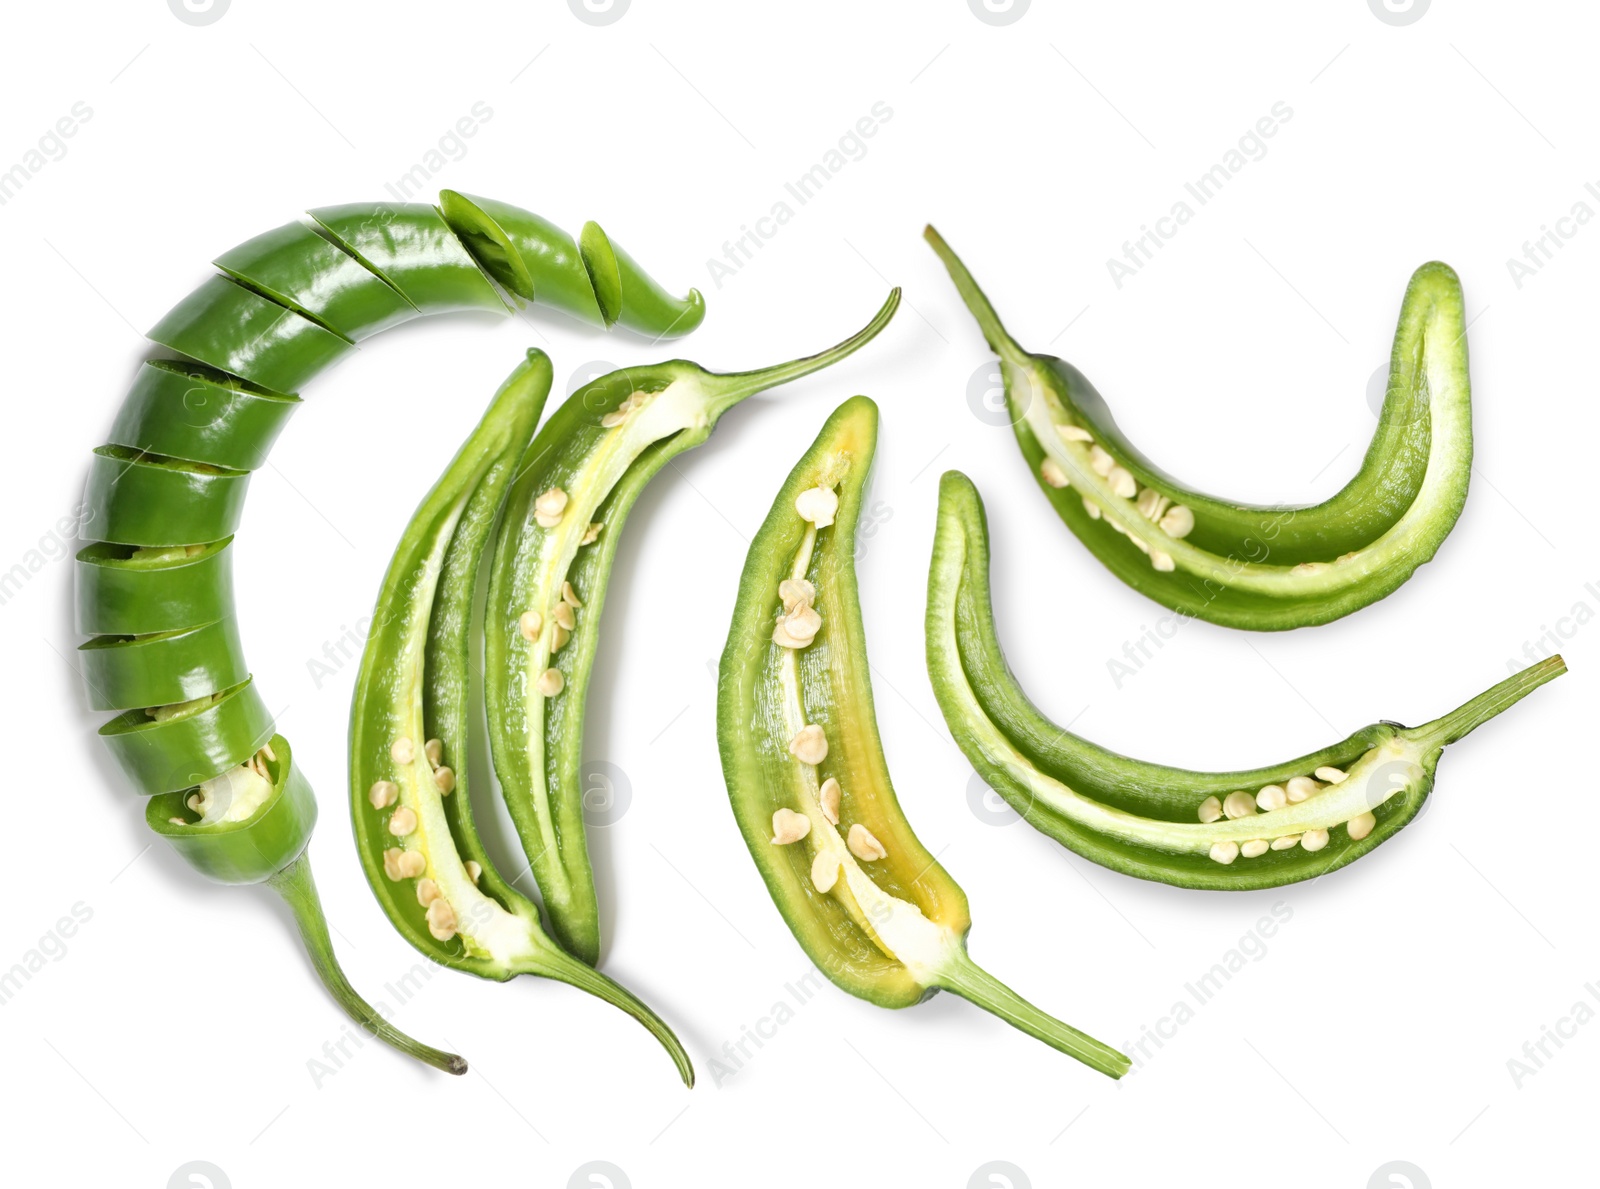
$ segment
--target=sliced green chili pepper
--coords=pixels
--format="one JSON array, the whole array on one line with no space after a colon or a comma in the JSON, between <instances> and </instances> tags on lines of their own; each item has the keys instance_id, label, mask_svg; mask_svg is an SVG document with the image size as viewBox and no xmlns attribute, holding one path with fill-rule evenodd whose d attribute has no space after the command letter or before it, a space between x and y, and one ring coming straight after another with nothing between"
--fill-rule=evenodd
<instances>
[{"instance_id":1,"label":"sliced green chili pepper","mask_svg":"<svg viewBox=\"0 0 1600 1189\"><path fill-rule=\"evenodd\" d=\"M840 405L791 474L750 547L719 677L718 733L725 778L739 828L778 908L812 961L841 989L885 1007L909 1007L943 988L971 1001L1021 1030L1115 1078L1128 1071L1127 1057L1035 1008L973 963L964 944L971 923L965 894L918 841L899 809L878 737L854 569L855 533L876 442L877 407L863 396Z\"/></svg>"},{"instance_id":2,"label":"sliced green chili pepper","mask_svg":"<svg viewBox=\"0 0 1600 1189\"><path fill-rule=\"evenodd\" d=\"M1559 655L1533 665L1432 722L1411 729L1386 721L1359 729L1341 742L1283 763L1239 772L1203 773L1144 763L1101 748L1048 721L1027 699L1004 660L995 632L989 592L989 541L982 502L968 478L955 471L944 474L928 593L926 641L930 677L949 728L974 768L1030 824L1086 858L1122 873L1186 887L1226 890L1273 887L1322 875L1365 855L1415 818L1430 792L1442 750L1567 669Z\"/></svg>"},{"instance_id":3,"label":"sliced green chili pepper","mask_svg":"<svg viewBox=\"0 0 1600 1189\"><path fill-rule=\"evenodd\" d=\"M688 1057L667 1026L636 998L555 945L541 929L537 907L499 877L477 837L465 784L470 619L475 577L492 526L551 386L551 365L545 353L533 350L498 392L482 421L421 505L400 541L380 592L360 667L351 712L351 807L359 850L370 885L400 934L433 961L498 981L529 973L568 982L620 1007L645 1025L670 1052L687 1084L694 1082Z\"/></svg>"},{"instance_id":4,"label":"sliced green chili pepper","mask_svg":"<svg viewBox=\"0 0 1600 1189\"><path fill-rule=\"evenodd\" d=\"M365 204L317 209L306 224L288 224L219 256L221 273L204 282L161 320L149 337L184 358L145 363L114 425L109 443L95 452L82 514L88 545L77 554L76 622L92 638L79 655L93 706L124 711L99 731L138 791L161 800L147 819L204 873L231 883L270 867L269 882L291 902L316 970L341 1004L374 1033L423 1059L461 1073L465 1063L399 1036L354 995L334 962L304 854L304 839L283 824L302 820L280 807L310 798L302 779L267 755L274 725L243 660L234 619L230 548L251 470L258 468L299 399L292 391L376 331L419 315L476 309L509 312L492 279L436 207ZM257 800L259 812L219 824L162 810L223 797L222 784L261 788L258 767L295 795ZM614 318L651 334L683 334L699 319L663 305L649 284L617 290L635 306ZM257 846L263 869L239 859L239 846ZM541 260L531 259L532 275L543 284Z\"/></svg>"},{"instance_id":5,"label":"sliced green chili pepper","mask_svg":"<svg viewBox=\"0 0 1600 1189\"><path fill-rule=\"evenodd\" d=\"M930 226L925 233L1001 361L1007 404L1019 444L1043 491L1072 532L1122 581L1173 610L1224 625L1257 630L1279 630L1331 621L1387 596L1433 556L1456 522L1466 497L1472 453L1470 392L1464 312L1459 280L1448 266L1434 261L1415 270L1404 296L1392 353L1387 397L1360 471L1343 490L1320 505L1264 507L1238 504L1195 492L1160 470L1124 438L1102 397L1076 368L1052 356L1026 352L1007 334L985 296L949 247Z\"/></svg>"},{"instance_id":6,"label":"sliced green chili pepper","mask_svg":"<svg viewBox=\"0 0 1600 1189\"><path fill-rule=\"evenodd\" d=\"M626 515L643 487L670 459L708 439L722 414L746 397L829 366L868 343L891 319L900 301L897 288L869 324L851 338L820 354L755 371L717 375L683 360L613 372L577 390L549 420L528 449L496 538L490 578L486 631L487 706L492 756L505 799L534 873L556 937L569 951L593 965L600 948L598 905L585 837L581 772L584 706L608 575Z\"/></svg>"}]
</instances>

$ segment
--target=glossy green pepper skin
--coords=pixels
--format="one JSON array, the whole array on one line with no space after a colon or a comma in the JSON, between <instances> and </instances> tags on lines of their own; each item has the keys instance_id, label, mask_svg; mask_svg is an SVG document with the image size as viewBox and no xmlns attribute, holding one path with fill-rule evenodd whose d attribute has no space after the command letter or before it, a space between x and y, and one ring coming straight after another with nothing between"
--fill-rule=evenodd
<instances>
[{"instance_id":1,"label":"glossy green pepper skin","mask_svg":"<svg viewBox=\"0 0 1600 1189\"><path fill-rule=\"evenodd\" d=\"M1250 630L1281 630L1333 621L1390 594L1434 555L1458 519L1467 494L1472 458L1471 407L1464 309L1459 279L1448 266L1434 261L1415 270L1402 301L1391 360L1388 390L1378 426L1358 473L1341 491L1320 505L1263 507L1235 503L1188 489L1140 453L1122 434L1104 400L1077 368L1052 356L1026 352L1011 338L962 262L931 227L924 232L1000 360L1008 409L1020 447L1044 494L1069 528L1105 566L1131 587L1183 615Z\"/></svg>"},{"instance_id":2,"label":"glossy green pepper skin","mask_svg":"<svg viewBox=\"0 0 1600 1189\"><path fill-rule=\"evenodd\" d=\"M1559 655L1515 674L1439 719L1412 729L1381 721L1311 754L1248 771L1205 773L1146 763L1104 749L1045 719L1018 686L997 643L989 592L989 540L982 502L970 480L954 470L943 475L927 605L926 644L930 678L951 733L979 775L1033 826L1087 859L1125 874L1194 889L1255 890L1316 878L1371 852L1416 817L1431 790L1442 749L1567 670Z\"/></svg>"},{"instance_id":3,"label":"glossy green pepper skin","mask_svg":"<svg viewBox=\"0 0 1600 1189\"><path fill-rule=\"evenodd\" d=\"M1040 1011L976 965L965 950L970 923L966 895L918 840L899 807L878 735L854 567L855 537L877 437L877 406L859 395L838 407L789 476L750 547L719 672L718 735L724 775L737 824L777 907L810 959L841 989L886 1008L910 1007L942 988L956 993L1040 1040L1114 1078L1128 1071L1126 1056Z\"/></svg>"},{"instance_id":4,"label":"glossy green pepper skin","mask_svg":"<svg viewBox=\"0 0 1600 1189\"><path fill-rule=\"evenodd\" d=\"M536 349L502 386L479 425L422 503L400 540L377 599L356 682L350 725L351 812L360 855L369 883L397 931L433 962L501 981L523 973L566 981L622 1008L648 1028L667 1048L688 1085L694 1081L688 1057L669 1028L636 998L556 945L542 930L537 907L501 878L478 839L465 783L470 672L470 621L476 574L492 528L552 384L549 358Z\"/></svg>"},{"instance_id":5,"label":"glossy green pepper skin","mask_svg":"<svg viewBox=\"0 0 1600 1189\"><path fill-rule=\"evenodd\" d=\"M417 316L466 310L510 312L494 281L436 207L424 204L319 207L308 219L266 232L216 258L220 270L158 321L149 338L179 357L144 363L104 445L91 463L83 512L85 546L77 556L76 623L90 638L80 655L91 706L122 711L99 731L138 792L161 799L148 818L198 869L233 883L261 873L239 856L240 838L266 825L175 822L166 809L241 783L261 792L254 769L272 767L273 722L242 657L234 610L230 554L249 479L300 401L294 390L353 350L355 342ZM334 962L301 842L265 880L290 901L317 970L341 1004L376 1034L430 1063L461 1073L465 1063L396 1034L356 997ZM312 822L286 809L309 801L309 787L285 760L271 821L285 826ZM646 291L629 317L613 318L652 334L682 333L691 327L677 312L654 307Z\"/></svg>"},{"instance_id":6,"label":"glossy green pepper skin","mask_svg":"<svg viewBox=\"0 0 1600 1189\"><path fill-rule=\"evenodd\" d=\"M584 702L598 642L607 579L628 512L648 481L675 456L708 440L722 414L747 397L834 364L872 340L891 319L900 302L897 288L866 327L826 352L742 374L715 374L682 360L613 372L577 390L547 422L529 448L503 514L491 565L485 629L486 697L492 757L505 799L535 877L556 937L569 951L593 965L600 953L599 908L585 836L582 769Z\"/></svg>"}]
</instances>

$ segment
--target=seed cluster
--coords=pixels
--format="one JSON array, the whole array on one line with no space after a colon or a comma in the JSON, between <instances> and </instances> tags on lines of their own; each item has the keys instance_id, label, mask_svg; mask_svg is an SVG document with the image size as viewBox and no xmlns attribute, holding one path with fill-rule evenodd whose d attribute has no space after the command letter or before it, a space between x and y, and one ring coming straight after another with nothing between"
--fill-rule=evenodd
<instances>
[{"instance_id":1,"label":"seed cluster","mask_svg":"<svg viewBox=\"0 0 1600 1189\"><path fill-rule=\"evenodd\" d=\"M385 875L389 880L418 879L416 893L419 904L427 909L427 922L430 933L436 940L447 941L455 936L459 924L454 910L443 898L435 881L422 877L427 869L427 860L422 851L394 847L385 850L382 857ZM449 796L457 786L454 770L443 764L443 741L435 738L425 741L423 753L441 795ZM402 805L394 809L386 824L391 835L404 840L414 834L419 824L418 814L411 807ZM374 809L382 811L396 804L400 791L397 782L381 779L371 784L367 796ZM401 735L392 741L389 750L390 758L398 765L410 765L416 758L415 740ZM466 865L468 875L475 883L481 874L481 865L469 861Z\"/></svg>"},{"instance_id":2,"label":"seed cluster","mask_svg":"<svg viewBox=\"0 0 1600 1189\"><path fill-rule=\"evenodd\" d=\"M1281 785L1269 783L1254 794L1242 790L1229 793L1225 798L1207 797L1198 808L1199 821L1208 824L1223 818L1238 820L1306 801L1331 785L1344 781L1348 774L1339 768L1324 766L1316 769L1312 776L1296 776ZM1288 850L1297 845L1310 852L1319 851L1328 845L1330 838L1328 829L1305 830L1302 834L1280 836L1273 840L1257 839L1239 843L1231 841L1216 842L1210 849L1209 857L1225 866L1239 857L1254 858L1273 850ZM1344 824L1351 839L1358 841L1369 835L1376 824L1375 814L1363 811Z\"/></svg>"},{"instance_id":3,"label":"seed cluster","mask_svg":"<svg viewBox=\"0 0 1600 1189\"><path fill-rule=\"evenodd\" d=\"M1140 488L1134 476L1100 445L1095 444L1089 430L1075 424L1057 423L1056 430L1066 443L1089 444L1089 467L1106 481L1114 496L1133 501L1138 512L1172 539L1181 539L1192 533L1195 523L1193 511L1185 505L1173 505L1171 499L1152 488ZM1164 551L1150 548L1142 539L1127 533L1115 519L1106 522L1115 530L1126 535L1135 547L1148 554L1153 568L1162 572L1171 572L1176 568L1172 557ZM1066 472L1054 458L1046 457L1040 465L1041 478L1051 487L1060 489L1070 487ZM1102 519L1102 507L1087 496L1083 496L1083 507L1091 519Z\"/></svg>"},{"instance_id":4,"label":"seed cluster","mask_svg":"<svg viewBox=\"0 0 1600 1189\"><path fill-rule=\"evenodd\" d=\"M570 581L563 581L560 599L550 613L549 620L551 625L550 652L552 656L561 650L570 639L577 626L577 612L583 605ZM552 698L564 691L565 679L560 670L552 666L540 673L534 683L535 690L541 697ZM530 609L521 615L518 622L519 632L526 640L533 641L538 639L547 620L539 611Z\"/></svg>"},{"instance_id":5,"label":"seed cluster","mask_svg":"<svg viewBox=\"0 0 1600 1189\"><path fill-rule=\"evenodd\" d=\"M637 390L628 397L614 410L603 415L599 421L603 428L614 428L623 424L628 418L631 412L647 403L652 394Z\"/></svg>"},{"instance_id":6,"label":"seed cluster","mask_svg":"<svg viewBox=\"0 0 1600 1189\"><path fill-rule=\"evenodd\" d=\"M264 744L233 772L242 771L271 784L272 778L266 766L268 762L276 762L275 754L269 742ZM214 781L221 781L222 776L204 783L199 791L188 796L184 802L190 810L204 818L211 807L211 787ZM168 819L169 824L179 825L202 824L189 822L182 817L174 816Z\"/></svg>"}]
</instances>

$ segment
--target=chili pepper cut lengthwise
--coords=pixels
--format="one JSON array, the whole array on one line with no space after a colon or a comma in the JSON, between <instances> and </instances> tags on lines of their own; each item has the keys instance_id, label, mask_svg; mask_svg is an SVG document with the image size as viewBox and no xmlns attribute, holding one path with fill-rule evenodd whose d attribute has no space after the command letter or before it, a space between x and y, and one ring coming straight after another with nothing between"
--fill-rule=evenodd
<instances>
[{"instance_id":1,"label":"chili pepper cut lengthwise","mask_svg":"<svg viewBox=\"0 0 1600 1189\"><path fill-rule=\"evenodd\" d=\"M901 298L896 288L870 322L852 337L816 355L753 371L717 375L683 360L613 372L576 391L550 419L530 445L498 530L491 567L486 628L487 711L493 760L503 794L541 893L555 936L567 950L593 965L600 951L598 902L586 843L581 769L585 697L596 651L606 584L627 514L649 480L677 455L708 440L722 414L751 395L810 374L843 359L873 339L889 323Z\"/></svg>"},{"instance_id":2,"label":"chili pepper cut lengthwise","mask_svg":"<svg viewBox=\"0 0 1600 1189\"><path fill-rule=\"evenodd\" d=\"M466 783L471 611L479 561L551 385L549 357L534 349L498 393L481 423L421 505L400 541L380 592L356 682L350 725L351 811L363 867L381 904L402 937L435 962L495 980L528 973L567 982L621 1008L643 1024L667 1048L687 1085L694 1084L689 1058L669 1028L633 995L558 947L542 930L537 907L514 890L494 868L475 830Z\"/></svg>"},{"instance_id":3,"label":"chili pepper cut lengthwise","mask_svg":"<svg viewBox=\"0 0 1600 1189\"><path fill-rule=\"evenodd\" d=\"M1201 773L1137 761L1099 747L1050 722L1027 700L1006 663L995 633L989 590L989 542L982 501L969 479L954 470L943 475L927 603L926 644L930 677L948 726L974 768L1030 824L1089 860L1126 874L1185 887L1228 891L1272 887L1321 876L1368 853L1415 818L1429 795L1442 750L1567 670L1561 656L1552 657L1515 674L1439 719L1414 728L1381 721L1319 751L1275 765L1237 772Z\"/></svg>"},{"instance_id":4,"label":"chili pepper cut lengthwise","mask_svg":"<svg viewBox=\"0 0 1600 1189\"><path fill-rule=\"evenodd\" d=\"M700 295L672 299L591 224L576 241L533 214L502 203L445 192L441 204L358 204L321 208L239 245L216 259L219 271L177 304L150 332L151 341L180 358L146 361L90 466L84 509L85 535L94 540L77 554L76 625L85 636L80 665L93 708L122 711L99 732L137 791L154 799L146 820L203 874L226 883L268 882L291 902L316 971L351 1017L400 1049L457 1074L466 1068L460 1058L418 1045L394 1030L351 990L336 964L304 854L315 803L249 674L235 621L230 559L248 482L301 398L288 394L373 334L416 317L460 311L510 312L497 282L516 300L555 305L596 326L625 325L659 338L689 332L704 315Z\"/></svg>"},{"instance_id":5,"label":"chili pepper cut lengthwise","mask_svg":"<svg viewBox=\"0 0 1600 1189\"><path fill-rule=\"evenodd\" d=\"M1122 581L1173 610L1218 624L1253 630L1282 630L1335 620L1390 594L1433 556L1455 524L1466 498L1472 454L1471 409L1464 310L1459 279L1449 266L1434 261L1417 268L1406 290L1394 339L1387 393L1377 428L1357 475L1327 502L1305 507L1243 505L1196 492L1162 471L1123 437L1105 401L1079 370L1061 359L1025 351L1008 335L985 295L947 244L931 226L924 232L1001 362L1008 409L1020 447L1041 488L1069 529Z\"/></svg>"},{"instance_id":6,"label":"chili pepper cut lengthwise","mask_svg":"<svg viewBox=\"0 0 1600 1189\"><path fill-rule=\"evenodd\" d=\"M739 828L778 908L809 957L838 987L883 1007L915 1005L939 989L949 990L1103 1073L1119 1078L1130 1067L1126 1056L1038 1010L973 963L964 946L970 922L965 894L920 843L900 811L878 737L853 565L854 537L876 440L878 410L868 398L855 396L837 409L783 486L747 557L719 680L718 733L725 778Z\"/></svg>"}]
</instances>

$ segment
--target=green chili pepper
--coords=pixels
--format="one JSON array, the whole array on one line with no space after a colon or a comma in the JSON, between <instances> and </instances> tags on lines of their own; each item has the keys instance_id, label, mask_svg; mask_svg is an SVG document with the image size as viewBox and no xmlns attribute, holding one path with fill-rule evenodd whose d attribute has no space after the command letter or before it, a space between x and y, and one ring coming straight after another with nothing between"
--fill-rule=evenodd
<instances>
[{"instance_id":1,"label":"green chili pepper","mask_svg":"<svg viewBox=\"0 0 1600 1189\"><path fill-rule=\"evenodd\" d=\"M688 1085L694 1078L687 1055L666 1025L632 995L561 949L542 931L537 908L499 876L477 838L465 785L469 680L469 624L477 569L492 526L550 389L549 357L536 349L502 386L478 427L420 506L399 544L380 592L356 682L350 726L351 804L359 854L373 890L400 934L435 962L495 980L531 973L570 983L618 1006L644 1024L669 1051Z\"/></svg>"},{"instance_id":2,"label":"green chili pepper","mask_svg":"<svg viewBox=\"0 0 1600 1189\"><path fill-rule=\"evenodd\" d=\"M1381 721L1321 750L1275 765L1237 772L1203 773L1144 763L1100 748L1045 719L1020 690L996 639L989 593L989 541L982 502L968 478L952 470L941 481L938 524L929 581L925 639L930 677L950 731L976 770L1030 824L1086 858L1122 873L1186 887L1227 890L1273 887L1322 875L1365 855L1415 818L1430 792L1442 750L1567 669L1559 656L1534 664L1432 722L1411 729Z\"/></svg>"},{"instance_id":3,"label":"green chili pepper","mask_svg":"<svg viewBox=\"0 0 1600 1189\"><path fill-rule=\"evenodd\" d=\"M719 673L718 733L725 778L739 828L778 908L812 961L840 988L883 1007L909 1007L942 988L968 999L1023 1031L1115 1078L1128 1071L1127 1057L1035 1008L974 964L964 945L970 922L965 894L918 841L899 809L878 737L854 569L854 543L877 433L877 406L857 396L836 409L789 477L750 548Z\"/></svg>"},{"instance_id":4,"label":"green chili pepper","mask_svg":"<svg viewBox=\"0 0 1600 1189\"><path fill-rule=\"evenodd\" d=\"M365 204L315 209L308 220L272 230L217 257L220 270L161 319L149 337L183 358L146 362L90 468L82 519L90 542L77 556L76 625L91 638L79 654L92 706L123 711L99 731L137 791L156 798L146 819L200 871L228 883L265 879L290 901L317 971L341 1004L375 1034L430 1063L461 1073L465 1063L396 1034L355 995L336 966L303 851L312 821L309 787L293 768L243 658L234 613L230 550L249 480L299 401L292 391L373 333L416 316L460 310L509 311L492 278L444 216L433 206ZM606 317L655 335L686 334L704 311L697 293L679 306L620 263L627 284L596 283L634 305ZM560 305L572 278L541 273L567 265L531 255L526 262L543 301ZM188 819L183 805L232 805L227 820ZM513 246L522 251L516 208L502 207Z\"/></svg>"},{"instance_id":5,"label":"green chili pepper","mask_svg":"<svg viewBox=\"0 0 1600 1189\"><path fill-rule=\"evenodd\" d=\"M870 341L891 319L900 301L897 288L869 324L851 338L817 355L754 371L717 375L683 360L613 372L577 390L547 422L527 451L497 534L490 576L486 630L486 697L492 757L505 799L537 882L556 937L569 951L593 965L600 948L598 905L585 837L581 772L584 705L608 574L628 511L644 486L670 459L708 439L722 414L748 396L830 366Z\"/></svg>"},{"instance_id":6,"label":"green chili pepper","mask_svg":"<svg viewBox=\"0 0 1600 1189\"><path fill-rule=\"evenodd\" d=\"M1433 556L1456 522L1466 497L1472 453L1470 392L1464 312L1459 280L1448 266L1434 261L1415 270L1401 305L1385 403L1360 471L1342 491L1320 505L1265 507L1238 504L1195 492L1160 470L1124 438L1102 397L1076 368L1052 356L1026 352L1007 334L985 296L948 246L930 226L925 233L1000 360L1007 404L1019 444L1043 491L1072 532L1122 581L1173 610L1223 625L1256 630L1279 630L1331 621L1387 596Z\"/></svg>"}]
</instances>

